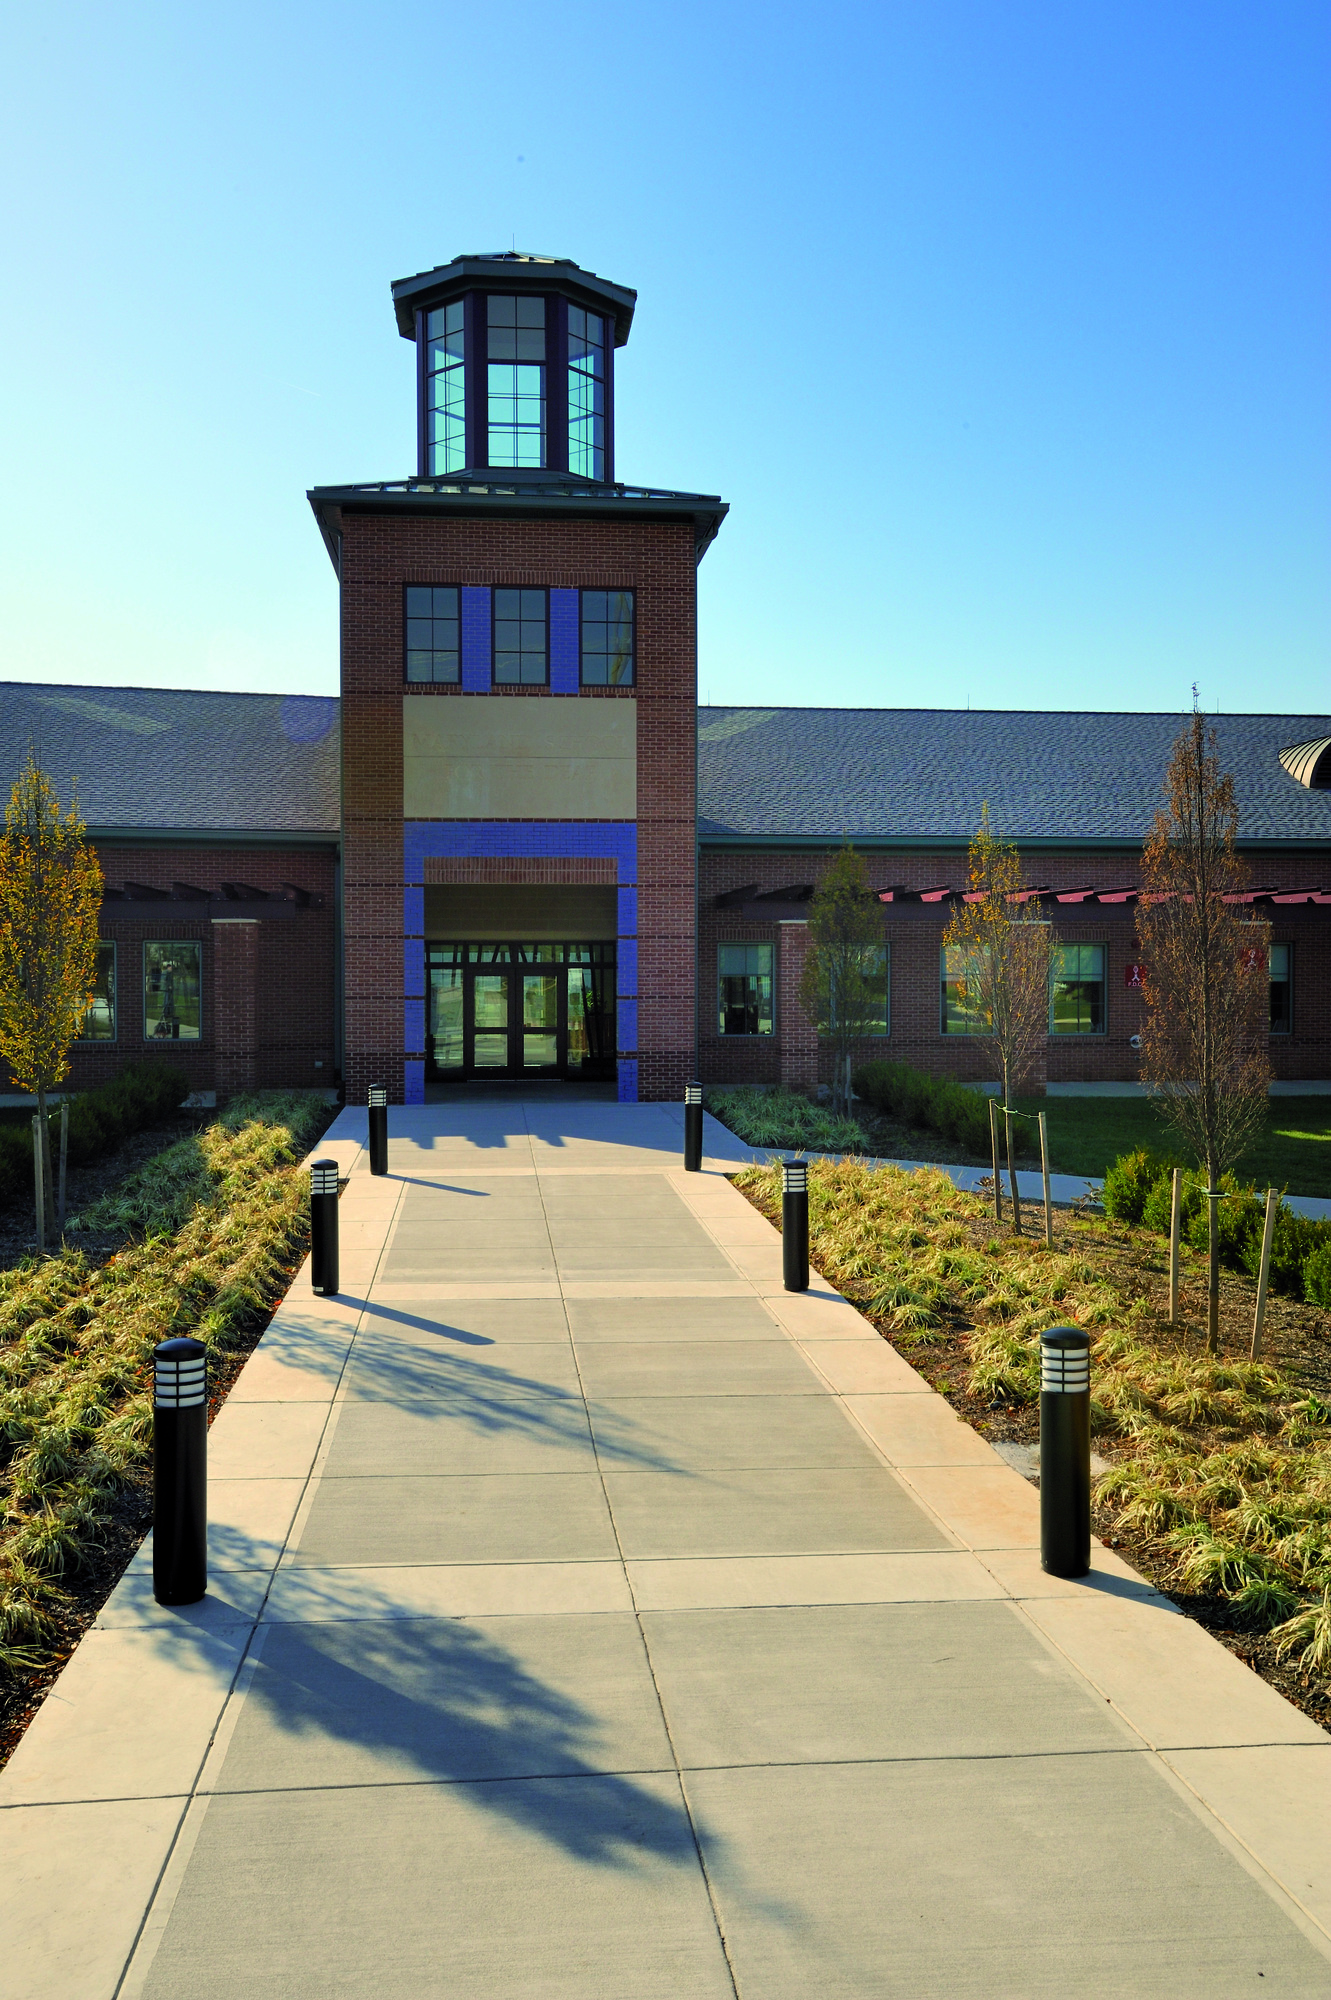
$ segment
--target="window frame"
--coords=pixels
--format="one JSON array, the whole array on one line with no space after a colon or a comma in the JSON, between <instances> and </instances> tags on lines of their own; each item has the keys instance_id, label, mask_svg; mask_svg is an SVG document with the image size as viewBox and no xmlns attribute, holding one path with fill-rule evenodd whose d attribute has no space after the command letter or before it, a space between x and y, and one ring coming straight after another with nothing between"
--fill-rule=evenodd
<instances>
[{"instance_id":1,"label":"window frame","mask_svg":"<svg viewBox=\"0 0 1331 2000\"><path fill-rule=\"evenodd\" d=\"M1268 1035L1284 1038L1294 1033L1293 1010L1294 988L1294 947L1291 942L1271 940L1267 946L1268 991L1278 983L1285 987L1285 1023L1279 1027L1272 1025L1268 998ZM1273 954L1278 949L1285 953L1285 979L1281 982L1275 982L1270 976L1273 960Z\"/></svg>"},{"instance_id":2,"label":"window frame","mask_svg":"<svg viewBox=\"0 0 1331 2000\"><path fill-rule=\"evenodd\" d=\"M564 463L571 476L585 479L592 483L605 483L607 466L610 354L613 330L612 321L604 311L567 302L561 317L564 387ZM574 468L574 427L575 419L573 389L576 380L589 382L600 389L601 407L599 411L594 408L576 417L578 422L589 421L594 438L596 422L600 419L601 443L578 441L579 452L585 449L594 468L589 472ZM587 347L599 347L601 366L599 376L575 367L571 348L575 337ZM597 319L602 330L599 343L589 341L585 332L575 336L570 322L573 312L582 313L584 324L587 318Z\"/></svg>"},{"instance_id":3,"label":"window frame","mask_svg":"<svg viewBox=\"0 0 1331 2000\"><path fill-rule=\"evenodd\" d=\"M776 1033L777 1003L776 948L772 942L763 940L724 939L717 942L716 972L717 1038L728 1041L743 1039L756 1041L774 1039ZM761 971L728 976L761 979L765 976L770 984L768 1025L765 1029L760 1025L752 1029L732 1030L725 1026L724 980L728 975L722 970L722 956L725 951L767 953L768 967L766 974ZM756 1011L761 1022L761 1004Z\"/></svg>"},{"instance_id":4,"label":"window frame","mask_svg":"<svg viewBox=\"0 0 1331 2000\"><path fill-rule=\"evenodd\" d=\"M861 946L861 953L873 952L881 955L882 961L884 1006L883 1011L884 1025L856 1039L869 1040L884 1040L891 1036L891 940L885 937L881 943Z\"/></svg>"},{"instance_id":5,"label":"window frame","mask_svg":"<svg viewBox=\"0 0 1331 2000\"><path fill-rule=\"evenodd\" d=\"M421 477L450 478L465 469L468 457L467 442L469 423L469 379L472 363L469 345L468 303L465 297L444 300L440 305L423 309L418 316L421 378L420 399L420 451ZM431 434L433 417L438 413L448 416L448 406L432 401L433 385L460 371L462 432L459 461L456 465L434 463L435 441ZM446 325L447 315L455 307L459 309L461 348L456 367L431 368L431 349L436 340L429 332L430 321L437 312L445 315L445 329L439 340L447 354L452 331ZM446 422L444 441L439 449L447 459L448 427Z\"/></svg>"},{"instance_id":6,"label":"window frame","mask_svg":"<svg viewBox=\"0 0 1331 2000\"><path fill-rule=\"evenodd\" d=\"M407 581L402 585L402 668L404 685L410 687L462 686L462 623L461 584L424 583ZM456 675L448 679L438 679L432 674L428 680L411 679L409 666L411 649L409 641L409 623L411 616L408 593L415 589L440 590L452 590L456 593L458 638ZM430 647L432 659L438 649ZM432 609L431 620L433 624L435 615Z\"/></svg>"},{"instance_id":7,"label":"window frame","mask_svg":"<svg viewBox=\"0 0 1331 2000\"><path fill-rule=\"evenodd\" d=\"M1048 1022L1048 1035L1060 1041L1105 1037L1108 1032L1108 961L1109 949L1107 940L1068 940L1055 939L1051 953ZM1085 1028L1056 1028L1055 1023L1054 1004L1058 973L1057 969L1060 953L1070 950L1097 950L1100 954L1100 1002L1101 1026ZM1085 986L1096 982L1078 979L1072 983Z\"/></svg>"},{"instance_id":8,"label":"window frame","mask_svg":"<svg viewBox=\"0 0 1331 2000\"><path fill-rule=\"evenodd\" d=\"M143 940L140 957L142 982L141 1001L142 1039L149 1046L169 1041L174 1044L183 1041L203 1043L205 1029L203 960L204 954L203 939L153 938ZM148 1006L149 992L147 955L150 950L163 948L191 950L197 954L198 974L198 1028L194 1034L165 1037L150 1032L148 1026Z\"/></svg>"},{"instance_id":9,"label":"window frame","mask_svg":"<svg viewBox=\"0 0 1331 2000\"><path fill-rule=\"evenodd\" d=\"M636 684L637 647L636 604L636 586L606 590L579 587L579 686L613 689L634 688ZM584 608L586 599L593 594L606 597L612 594L629 598L630 643L627 678L616 681L589 681L585 675L586 654L584 644L585 619Z\"/></svg>"},{"instance_id":10,"label":"window frame","mask_svg":"<svg viewBox=\"0 0 1331 2000\"><path fill-rule=\"evenodd\" d=\"M99 976L101 955L105 952L110 952L111 974L109 999L110 1003L111 1031L109 1036L87 1036L81 1032L74 1039L79 1046L98 1047L117 1043L119 1038L118 977L117 939L99 939L97 947L99 958ZM91 1008L85 1008L83 1019L85 1023Z\"/></svg>"},{"instance_id":11,"label":"window frame","mask_svg":"<svg viewBox=\"0 0 1331 2000\"><path fill-rule=\"evenodd\" d=\"M479 294L482 309L478 310L478 345L482 346L480 392L484 426L484 464L495 471L529 473L551 469L551 426L552 397L551 322L561 323L565 316L557 310L559 301L551 295L520 290L515 292L495 290ZM516 460L496 461L492 454L491 391L490 366L511 367L535 366L540 369L540 392L539 451L535 465ZM492 358L490 352L490 308L493 301L513 299L515 306L536 299L542 305L542 353L539 362L530 357ZM517 422L516 407L521 400L515 375L513 391L515 414L512 428L515 454L518 439L531 431ZM520 328L515 316L514 332L533 332L535 328ZM567 465L567 447L562 454ZM508 430L510 426L500 425L499 430Z\"/></svg>"},{"instance_id":12,"label":"window frame","mask_svg":"<svg viewBox=\"0 0 1331 2000\"><path fill-rule=\"evenodd\" d=\"M490 593L491 633L490 680L492 688L544 688L548 690L550 686L550 586L514 586L491 586ZM515 589L520 594L524 591L538 591L544 600L544 632L543 677L540 681L514 680L500 680L498 672L498 646L496 640L498 618L498 598L502 590ZM519 611L519 624L523 620Z\"/></svg>"}]
</instances>

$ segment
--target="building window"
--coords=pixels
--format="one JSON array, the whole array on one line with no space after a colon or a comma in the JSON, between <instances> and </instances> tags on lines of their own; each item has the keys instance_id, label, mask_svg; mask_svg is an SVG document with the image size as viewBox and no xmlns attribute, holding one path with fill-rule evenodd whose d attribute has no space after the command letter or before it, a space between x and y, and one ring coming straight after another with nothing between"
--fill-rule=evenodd
<instances>
[{"instance_id":1,"label":"building window","mask_svg":"<svg viewBox=\"0 0 1331 2000\"><path fill-rule=\"evenodd\" d=\"M199 1040L201 1033L201 945L197 942L153 942L144 943L144 1038L148 1040Z\"/></svg>"},{"instance_id":2,"label":"building window","mask_svg":"<svg viewBox=\"0 0 1331 2000\"><path fill-rule=\"evenodd\" d=\"M606 323L601 316L570 306L568 312L568 407L569 417L568 462L570 472L598 481L604 478L605 346Z\"/></svg>"},{"instance_id":3,"label":"building window","mask_svg":"<svg viewBox=\"0 0 1331 2000\"><path fill-rule=\"evenodd\" d=\"M544 589L496 589L493 593L494 640L493 679L496 684L545 685L547 678L547 598Z\"/></svg>"},{"instance_id":4,"label":"building window","mask_svg":"<svg viewBox=\"0 0 1331 2000\"><path fill-rule=\"evenodd\" d=\"M543 298L491 296L487 301L488 464L492 467L539 468L545 465L546 384L545 379L545 302Z\"/></svg>"},{"instance_id":5,"label":"building window","mask_svg":"<svg viewBox=\"0 0 1331 2000\"><path fill-rule=\"evenodd\" d=\"M1292 950L1289 944L1272 944L1269 948L1270 1012L1270 1033L1275 1034L1289 1034L1292 1030Z\"/></svg>"},{"instance_id":6,"label":"building window","mask_svg":"<svg viewBox=\"0 0 1331 2000\"><path fill-rule=\"evenodd\" d=\"M98 942L95 980L77 1039L88 1042L111 1041L116 1040L116 947L114 942Z\"/></svg>"},{"instance_id":7,"label":"building window","mask_svg":"<svg viewBox=\"0 0 1331 2000\"><path fill-rule=\"evenodd\" d=\"M886 943L881 946L865 946L859 953L860 969L868 990L868 1020L860 1032L873 1036L888 1035L890 1027L890 969L889 948ZM831 1018L828 1025L830 1032L835 1032L838 1009L836 992L834 988L829 997Z\"/></svg>"},{"instance_id":8,"label":"building window","mask_svg":"<svg viewBox=\"0 0 1331 2000\"><path fill-rule=\"evenodd\" d=\"M407 586L405 592L406 677L409 683L457 683L460 678L460 590L455 587Z\"/></svg>"},{"instance_id":9,"label":"building window","mask_svg":"<svg viewBox=\"0 0 1331 2000\"><path fill-rule=\"evenodd\" d=\"M1101 944L1056 945L1053 955L1051 988L1050 1033L1055 1034L1103 1034L1106 1030L1105 993L1105 947Z\"/></svg>"},{"instance_id":10,"label":"building window","mask_svg":"<svg viewBox=\"0 0 1331 2000\"><path fill-rule=\"evenodd\" d=\"M773 947L769 944L722 944L718 948L719 1029L721 1035L770 1035L773 1031Z\"/></svg>"},{"instance_id":11,"label":"building window","mask_svg":"<svg viewBox=\"0 0 1331 2000\"><path fill-rule=\"evenodd\" d=\"M426 314L426 364L427 376L426 415L429 471L433 474L454 472L465 465L465 399L464 310L461 300Z\"/></svg>"},{"instance_id":12,"label":"building window","mask_svg":"<svg viewBox=\"0 0 1331 2000\"><path fill-rule=\"evenodd\" d=\"M598 591L585 589L581 593L581 680L583 685L630 686L634 680L634 592L626 590Z\"/></svg>"},{"instance_id":13,"label":"building window","mask_svg":"<svg viewBox=\"0 0 1331 2000\"><path fill-rule=\"evenodd\" d=\"M967 952L961 947L942 947L941 952L941 1006L940 1031L944 1034L986 1035L991 1032L990 1017L981 1005L973 980L967 979Z\"/></svg>"}]
</instances>

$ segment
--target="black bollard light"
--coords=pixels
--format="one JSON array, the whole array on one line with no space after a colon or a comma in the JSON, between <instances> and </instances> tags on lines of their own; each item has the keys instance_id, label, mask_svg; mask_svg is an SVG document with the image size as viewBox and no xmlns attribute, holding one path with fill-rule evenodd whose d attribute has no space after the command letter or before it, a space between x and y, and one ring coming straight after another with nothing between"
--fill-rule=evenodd
<instances>
[{"instance_id":1,"label":"black bollard light","mask_svg":"<svg viewBox=\"0 0 1331 2000\"><path fill-rule=\"evenodd\" d=\"M387 1091L385 1087L371 1086L368 1092L368 1134L370 1169L372 1175L385 1176L388 1171L388 1132Z\"/></svg>"},{"instance_id":2,"label":"black bollard light","mask_svg":"<svg viewBox=\"0 0 1331 2000\"><path fill-rule=\"evenodd\" d=\"M311 1284L315 1294L334 1296L339 1290L338 1171L336 1160L324 1159L311 1163L310 1174L311 1249Z\"/></svg>"},{"instance_id":3,"label":"black bollard light","mask_svg":"<svg viewBox=\"0 0 1331 2000\"><path fill-rule=\"evenodd\" d=\"M1064 1578L1084 1577L1090 1570L1090 1335L1083 1330L1064 1327L1045 1332L1041 1337L1040 1459L1041 1562L1045 1572Z\"/></svg>"},{"instance_id":4,"label":"black bollard light","mask_svg":"<svg viewBox=\"0 0 1331 2000\"><path fill-rule=\"evenodd\" d=\"M785 1290L798 1292L808 1289L809 1272L807 1162L800 1161L783 1164L782 1238L783 1250L783 1279Z\"/></svg>"},{"instance_id":5,"label":"black bollard light","mask_svg":"<svg viewBox=\"0 0 1331 2000\"><path fill-rule=\"evenodd\" d=\"M206 1595L206 1520L207 1367L205 1347L194 1338L182 1337L161 1342L154 1350L154 1442L153 1587L155 1600L170 1607L195 1603Z\"/></svg>"},{"instance_id":6,"label":"black bollard light","mask_svg":"<svg viewBox=\"0 0 1331 2000\"><path fill-rule=\"evenodd\" d=\"M685 1084L684 1107L684 1167L686 1171L701 1172L703 1137L703 1087L700 1081L692 1081Z\"/></svg>"}]
</instances>

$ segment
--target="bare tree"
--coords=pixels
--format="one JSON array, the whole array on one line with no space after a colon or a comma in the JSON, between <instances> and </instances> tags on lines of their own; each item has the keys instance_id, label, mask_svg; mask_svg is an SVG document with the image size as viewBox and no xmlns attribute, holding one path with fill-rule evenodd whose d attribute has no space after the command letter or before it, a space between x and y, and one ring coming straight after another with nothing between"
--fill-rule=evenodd
<instances>
[{"instance_id":1,"label":"bare tree","mask_svg":"<svg viewBox=\"0 0 1331 2000\"><path fill-rule=\"evenodd\" d=\"M969 850L969 889L944 934L949 983L972 1032L983 1038L980 1046L1002 1089L1014 1215L1019 1228L1012 1136L1013 1096L1032 1071L1037 1053L1048 1034L1051 925L1034 911L1033 900L1025 890L1018 847L995 838L986 805Z\"/></svg>"},{"instance_id":2,"label":"bare tree","mask_svg":"<svg viewBox=\"0 0 1331 2000\"><path fill-rule=\"evenodd\" d=\"M885 1029L885 945L882 907L869 883L862 858L847 843L822 877L811 900L808 921L810 944L801 979L800 1003L821 1036L833 1045L834 1106L849 1114L851 1097L850 1072L855 1042Z\"/></svg>"},{"instance_id":3,"label":"bare tree","mask_svg":"<svg viewBox=\"0 0 1331 2000\"><path fill-rule=\"evenodd\" d=\"M1219 1351L1219 1270L1218 1191L1221 1175L1236 1165L1266 1113L1270 1079L1268 929L1240 899L1249 879L1236 845L1238 818L1231 777L1220 772L1215 736L1197 709L1176 742L1164 780L1165 801L1144 852L1137 929L1146 962L1141 1074L1161 1116L1205 1169L1209 1197L1208 1350Z\"/></svg>"}]
</instances>

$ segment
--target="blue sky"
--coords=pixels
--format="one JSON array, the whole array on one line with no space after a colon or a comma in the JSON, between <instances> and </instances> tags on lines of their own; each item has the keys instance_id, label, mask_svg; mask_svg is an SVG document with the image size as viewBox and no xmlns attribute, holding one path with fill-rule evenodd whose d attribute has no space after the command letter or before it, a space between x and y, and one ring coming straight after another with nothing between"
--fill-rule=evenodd
<instances>
[{"instance_id":1,"label":"blue sky","mask_svg":"<svg viewBox=\"0 0 1331 2000\"><path fill-rule=\"evenodd\" d=\"M724 494L733 511L700 572L700 694L717 702L1183 709L1197 680L1206 708L1324 711L1328 641L1328 101L1331 13L1322 3L1086 4L929 0L871 5L418 5L68 6L11 13L0 112L7 200L0 615L4 678L319 692L336 688L336 587L303 493L312 484L403 476L414 468L412 347L395 333L388 283L464 251L516 247L565 256L639 291L638 319L617 371L618 476Z\"/></svg>"}]
</instances>

